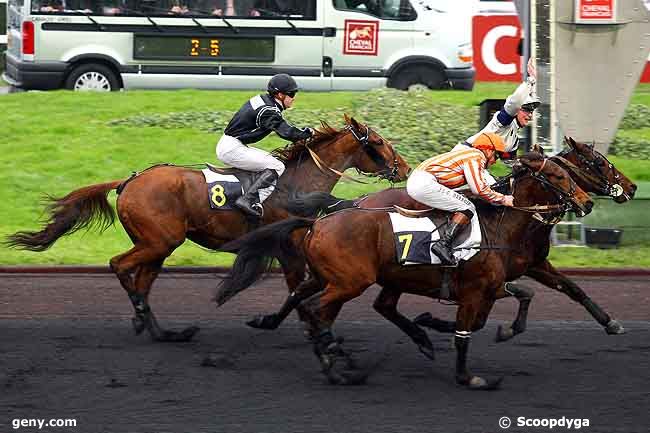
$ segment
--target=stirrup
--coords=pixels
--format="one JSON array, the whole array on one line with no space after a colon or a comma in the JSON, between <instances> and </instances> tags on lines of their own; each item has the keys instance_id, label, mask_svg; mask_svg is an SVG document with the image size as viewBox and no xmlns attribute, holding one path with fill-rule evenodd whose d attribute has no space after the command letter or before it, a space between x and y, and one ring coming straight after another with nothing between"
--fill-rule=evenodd
<instances>
[{"instance_id":1,"label":"stirrup","mask_svg":"<svg viewBox=\"0 0 650 433\"><path fill-rule=\"evenodd\" d=\"M256 202L251 203L242 196L235 201L235 205L241 210L248 215L259 218L263 217L264 211L263 207L260 203Z\"/></svg>"},{"instance_id":2,"label":"stirrup","mask_svg":"<svg viewBox=\"0 0 650 433\"><path fill-rule=\"evenodd\" d=\"M439 240L432 243L430 249L433 254L441 261L440 265L444 267L455 267L458 265L458 261L454 255L452 250L445 245L444 246L444 241ZM441 253L438 252L440 248ZM445 260L449 258L452 260ZM435 247L440 247L439 249Z\"/></svg>"}]
</instances>

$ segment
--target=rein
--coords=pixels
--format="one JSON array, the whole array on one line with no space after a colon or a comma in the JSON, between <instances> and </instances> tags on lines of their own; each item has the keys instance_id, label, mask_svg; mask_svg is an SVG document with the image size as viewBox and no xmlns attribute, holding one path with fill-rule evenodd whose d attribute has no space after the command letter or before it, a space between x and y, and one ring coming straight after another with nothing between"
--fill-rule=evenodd
<instances>
[{"instance_id":1,"label":"rein","mask_svg":"<svg viewBox=\"0 0 650 433\"><path fill-rule=\"evenodd\" d=\"M391 152L393 160L393 167L391 167L382 159L380 155L372 155L370 151L374 151L369 142L370 127L366 126L365 136L358 135L352 126L348 125L346 128L353 136L361 146L360 150L364 150L373 160L379 164L377 160L380 159L382 164L386 165L387 171L390 173L385 177L390 180L394 178L398 173L398 161L394 150L391 146ZM330 172L342 178L361 184L369 184L370 182L360 180L346 174L329 166L305 143L305 147L309 153L316 166L324 173Z\"/></svg>"},{"instance_id":2,"label":"rein","mask_svg":"<svg viewBox=\"0 0 650 433\"><path fill-rule=\"evenodd\" d=\"M333 173L342 178L363 184L368 184L370 183L365 181L359 180L340 171L330 167L324 163L324 161L305 143L305 147L308 151L312 159L321 172L327 173L326 169Z\"/></svg>"}]
</instances>

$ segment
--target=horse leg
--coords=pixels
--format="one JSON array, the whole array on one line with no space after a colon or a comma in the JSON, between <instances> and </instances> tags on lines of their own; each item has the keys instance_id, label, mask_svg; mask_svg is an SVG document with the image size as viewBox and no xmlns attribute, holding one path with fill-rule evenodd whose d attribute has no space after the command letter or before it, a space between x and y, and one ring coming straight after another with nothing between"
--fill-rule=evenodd
<instances>
[{"instance_id":1,"label":"horse leg","mask_svg":"<svg viewBox=\"0 0 650 433\"><path fill-rule=\"evenodd\" d=\"M152 284L158 274L163 261L169 254L167 249L153 247L137 241L133 248L126 252L110 259L110 267L115 273L130 299L135 309L135 315L133 322L135 333L139 334L146 328L155 341L185 341L181 338L188 334L162 330L158 324L148 303L148 295ZM137 283L131 275L135 271Z\"/></svg>"},{"instance_id":2,"label":"horse leg","mask_svg":"<svg viewBox=\"0 0 650 433\"><path fill-rule=\"evenodd\" d=\"M349 354L344 351L340 340L335 337L331 329L333 323L345 302L360 295L365 287L359 290L352 291L338 288L331 284L328 284L323 294L312 298L307 306L313 306L314 313L313 317L317 318L314 324L316 331L313 341L315 354L320 361L322 371L327 377L331 384L348 385L361 384L367 379L368 373L357 370L356 364ZM341 370L339 361L343 361L344 366Z\"/></svg>"},{"instance_id":3,"label":"horse leg","mask_svg":"<svg viewBox=\"0 0 650 433\"><path fill-rule=\"evenodd\" d=\"M268 315L259 315L246 323L253 328L272 330L277 328L290 313L294 308L298 308L303 301L321 290L321 284L313 278L298 284L294 291L290 292L280 310L276 313ZM313 314L305 307L303 309L308 312L306 323L314 323Z\"/></svg>"},{"instance_id":4,"label":"horse leg","mask_svg":"<svg viewBox=\"0 0 650 433\"><path fill-rule=\"evenodd\" d=\"M306 266L306 262L303 257L294 257L285 262L281 263L289 292L289 296L280 311L281 312L288 308L287 314L295 307L300 321L305 324L305 335L308 337L313 335L313 330L309 324L313 321L310 310L299 303L317 292L312 289L305 290L305 296L298 296L296 292L299 292L298 287L305 282ZM261 316L259 316L247 323L254 327L251 323L257 323ZM284 318L282 318L275 327L277 327ZM262 328L265 329L276 329L274 328Z\"/></svg>"},{"instance_id":5,"label":"horse leg","mask_svg":"<svg viewBox=\"0 0 650 433\"><path fill-rule=\"evenodd\" d=\"M383 287L373 305L374 309L408 335L415 343L421 352L430 359L434 361L434 348L432 343L426 333L418 326L406 317L397 311L397 305L402 292L391 288Z\"/></svg>"},{"instance_id":6,"label":"horse leg","mask_svg":"<svg viewBox=\"0 0 650 433\"><path fill-rule=\"evenodd\" d=\"M484 295L480 293L473 293L473 297L462 302L457 312L456 329L454 341L457 352L456 369L456 382L469 388L475 390L489 390L496 389L501 382L502 378L487 380L481 377L471 375L467 367L467 355L472 331L481 329L484 325L488 315L494 303L494 299L485 299Z\"/></svg>"},{"instance_id":7,"label":"horse leg","mask_svg":"<svg viewBox=\"0 0 650 433\"><path fill-rule=\"evenodd\" d=\"M599 324L605 328L606 333L611 335L624 334L625 330L618 320L613 319L576 284L565 276L558 272L548 260L539 265L529 269L526 275L547 286L563 293L570 297L574 301L582 305L592 316Z\"/></svg>"},{"instance_id":8,"label":"horse leg","mask_svg":"<svg viewBox=\"0 0 650 433\"><path fill-rule=\"evenodd\" d=\"M430 328L442 333L454 333L456 329L456 321L448 321L433 317L430 312L426 312L419 315L413 319L413 323L419 326Z\"/></svg>"},{"instance_id":9,"label":"horse leg","mask_svg":"<svg viewBox=\"0 0 650 433\"><path fill-rule=\"evenodd\" d=\"M166 342L185 342L190 341L199 330L197 326L191 326L179 332L168 330L164 330L159 324L153 312L148 303L148 298L150 290L154 281L157 277L161 270L163 261L156 262L158 263L142 265L136 270L135 277L135 284L138 294L144 295L145 304L148 308L144 323L151 336L157 341Z\"/></svg>"},{"instance_id":10,"label":"horse leg","mask_svg":"<svg viewBox=\"0 0 650 433\"><path fill-rule=\"evenodd\" d=\"M516 335L524 332L527 324L527 316L530 304L535 294L534 289L510 282L506 282L497 292L497 299L513 296L518 300L519 306L517 315L513 323L509 326L505 326L499 325L496 337L496 342L501 342L506 341L512 338Z\"/></svg>"}]
</instances>

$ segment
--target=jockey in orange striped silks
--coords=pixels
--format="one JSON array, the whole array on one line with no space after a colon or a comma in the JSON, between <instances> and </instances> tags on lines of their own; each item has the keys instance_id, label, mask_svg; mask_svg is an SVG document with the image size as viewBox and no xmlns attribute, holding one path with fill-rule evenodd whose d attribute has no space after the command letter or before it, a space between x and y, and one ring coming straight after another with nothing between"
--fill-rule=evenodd
<instances>
[{"instance_id":1,"label":"jockey in orange striped silks","mask_svg":"<svg viewBox=\"0 0 650 433\"><path fill-rule=\"evenodd\" d=\"M474 140L472 147L464 146L456 146L452 151L427 159L416 168L407 181L407 192L411 197L419 202L437 209L453 212L450 223L445 231L440 234L440 239L432 244L431 249L445 265L455 265L456 261L451 248L453 239L460 227L468 224L476 211L474 204L467 198L451 189L467 185L473 194L493 204L513 206L513 196L504 195L494 191L486 181L487 168L496 162L497 154L505 152L505 144L502 138L494 133L483 133Z\"/></svg>"}]
</instances>

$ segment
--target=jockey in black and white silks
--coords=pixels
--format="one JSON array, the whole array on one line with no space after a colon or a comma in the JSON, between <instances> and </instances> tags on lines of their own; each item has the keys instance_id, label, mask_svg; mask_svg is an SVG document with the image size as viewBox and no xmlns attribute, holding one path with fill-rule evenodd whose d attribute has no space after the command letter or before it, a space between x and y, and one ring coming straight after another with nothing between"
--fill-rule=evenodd
<instances>
[{"instance_id":1,"label":"jockey in black and white silks","mask_svg":"<svg viewBox=\"0 0 650 433\"><path fill-rule=\"evenodd\" d=\"M282 112L292 106L299 88L294 79L286 74L278 74L271 78L267 87L268 94L261 94L253 97L243 105L230 121L216 147L217 158L230 166L242 169L261 173L242 197L238 198L235 203L241 209L248 214L259 217L263 216L263 208L261 204L272 192L278 179L285 170L284 164L266 151L248 146L261 140L272 132L276 132L280 137L293 142L311 137L314 132L309 128L300 129L288 123L282 116Z\"/></svg>"}]
</instances>

